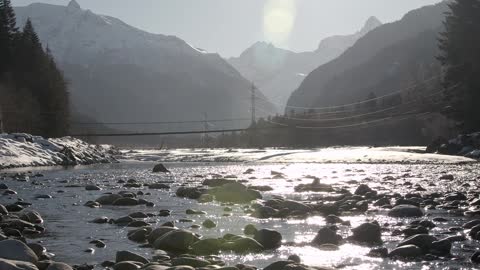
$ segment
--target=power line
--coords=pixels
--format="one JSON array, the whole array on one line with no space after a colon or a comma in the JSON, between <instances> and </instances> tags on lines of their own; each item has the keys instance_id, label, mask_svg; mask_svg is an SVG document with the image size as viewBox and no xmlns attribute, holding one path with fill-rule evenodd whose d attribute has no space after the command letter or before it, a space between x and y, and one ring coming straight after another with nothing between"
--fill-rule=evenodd
<instances>
[{"instance_id":1,"label":"power line","mask_svg":"<svg viewBox=\"0 0 480 270\"><path fill-rule=\"evenodd\" d=\"M401 119L395 119L395 117L405 116L409 116L408 117L404 119L407 119L413 116L419 116L431 114L433 112L428 112L420 113L416 111L412 111L405 113L374 120L358 123L346 125L342 125L323 127L304 126L300 126L296 125L291 127L287 124L280 123L269 120L265 120L268 122L282 127L288 127L298 129L321 130L328 130L339 129L355 127L368 126L368 125L377 123L389 120L403 120Z\"/></svg>"},{"instance_id":2,"label":"power line","mask_svg":"<svg viewBox=\"0 0 480 270\"><path fill-rule=\"evenodd\" d=\"M429 95L417 98L406 103L404 103L379 110L361 114L355 114L350 116L333 118L320 119L308 118L301 118L295 117L281 116L282 119L294 120L301 121L324 122L338 121L345 120L353 119L366 116L373 115L380 113L389 111L413 104L419 101L421 101L421 99L430 98L441 94L443 94L441 93L446 90L441 90ZM456 85L450 88L447 89L450 90L458 86L459 84ZM309 114L306 116L312 116L318 114Z\"/></svg>"},{"instance_id":3,"label":"power line","mask_svg":"<svg viewBox=\"0 0 480 270\"><path fill-rule=\"evenodd\" d=\"M278 103L274 103L274 104L284 106L287 108L297 109L310 110L326 110L335 109L354 106L364 104L373 101L388 97L393 96L400 93L408 91L413 89L421 84L429 82L442 77L444 75L442 74L431 77L431 78L428 79L421 82L419 82L410 86L394 92L381 96L375 98L357 102L353 103L333 106L319 107L309 107L291 106L283 104ZM256 97L265 101L269 101L259 96Z\"/></svg>"},{"instance_id":4,"label":"power line","mask_svg":"<svg viewBox=\"0 0 480 270\"><path fill-rule=\"evenodd\" d=\"M198 123L205 123L205 118L204 120L200 120L180 121L171 121L149 122L90 122L92 123L84 122L75 122L71 124L78 125L150 125L173 124L177 124ZM246 121L251 120L250 118L234 118L232 119L223 119L209 120L207 121L208 123L223 122Z\"/></svg>"},{"instance_id":5,"label":"power line","mask_svg":"<svg viewBox=\"0 0 480 270\"><path fill-rule=\"evenodd\" d=\"M223 130L193 131L184 131L162 132L147 132L143 133L139 132L129 133L114 133L92 134L71 134L68 136L77 137L118 137L141 136L148 136L171 135L178 135L201 134L223 133L232 132L242 132L250 129L223 129ZM274 129L279 127L266 127L261 129Z\"/></svg>"}]
</instances>

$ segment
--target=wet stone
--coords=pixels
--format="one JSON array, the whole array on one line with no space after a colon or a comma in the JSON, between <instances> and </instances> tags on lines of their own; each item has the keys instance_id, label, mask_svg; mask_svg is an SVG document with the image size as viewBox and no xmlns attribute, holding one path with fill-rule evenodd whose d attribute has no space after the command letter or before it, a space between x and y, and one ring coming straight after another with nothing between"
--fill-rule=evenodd
<instances>
[{"instance_id":1,"label":"wet stone","mask_svg":"<svg viewBox=\"0 0 480 270\"><path fill-rule=\"evenodd\" d=\"M388 212L388 216L393 217L420 217L424 215L423 211L418 207L411 205L397 205Z\"/></svg>"}]
</instances>

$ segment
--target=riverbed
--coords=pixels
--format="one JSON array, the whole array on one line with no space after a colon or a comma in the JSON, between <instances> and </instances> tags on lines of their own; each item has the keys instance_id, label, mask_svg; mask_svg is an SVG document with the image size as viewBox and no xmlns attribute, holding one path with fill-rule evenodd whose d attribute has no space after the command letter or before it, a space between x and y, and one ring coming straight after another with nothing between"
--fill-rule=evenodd
<instances>
[{"instance_id":1,"label":"riverbed","mask_svg":"<svg viewBox=\"0 0 480 270\"><path fill-rule=\"evenodd\" d=\"M312 215L305 218L276 219L258 219L245 214L242 205L231 205L233 212L224 212L225 205L217 202L199 203L195 200L176 197L174 192L182 185L195 186L207 179L220 177L243 181L247 185L273 187L272 191L262 192L263 200L278 196L302 202L318 201L331 194L319 192L294 193L295 185L312 183L312 177L317 177L322 184L330 184L336 189L347 189L353 193L360 184L366 184L381 194L431 193L436 192L443 193L457 191L467 193L477 191L480 178L480 165L474 161L431 155L416 158L412 163L398 160L399 150L382 150L381 159L367 159L379 153L367 149L347 151L330 149L329 154L314 160L308 157L309 151L297 151L286 154L248 151L249 159L220 158L210 159L211 155L202 154L203 158L185 159L193 154L170 154L171 159L152 151L130 151L129 159L116 164L107 164L71 167L27 168L6 170L7 174L32 172L26 181L16 181L9 177L0 181L19 194L0 196L0 204L12 204L20 198L33 204L30 208L38 211L45 220L46 232L40 237L29 241L40 242L55 259L72 265L95 264L97 269L101 269L99 264L106 260L113 260L118 250L129 250L151 258L153 250L126 239L129 228L111 224L94 224L89 221L104 216L115 219L138 211L155 214L145 220L154 227L168 221L175 221L176 227L189 229L205 237L220 237L226 233L243 234L244 225L253 224L258 228L275 229L283 235L283 245L276 250L257 254L237 255L229 252L219 255L229 266L239 263L250 264L262 268L273 262L286 259L293 254L299 255L305 265L330 267L341 269L472 269L477 267L470 262L470 257L480 246L478 242L470 239L453 244L451 256L433 260L396 260L366 256L372 247L346 242L335 251L321 250L309 244L324 224L326 219L320 215ZM367 212L342 215L342 220L350 222L351 226L339 226L339 234L346 237L351 233L351 229L367 221L377 220L382 226L383 246L391 250L404 238L400 235L396 235L392 232L416 219L387 217L387 209L371 206ZM454 229L471 219L462 212L469 207L464 205L457 210L427 209L425 219L430 220L434 217L443 217L446 221L436 223L430 234L440 238L455 235L464 235L468 231ZM139 206L106 206L90 208L83 205L88 201L92 201L108 192L116 193L122 190L143 191L142 199L155 203L155 207ZM122 182L133 178L143 185L161 181L171 186L169 190L156 190L145 188L124 188ZM164 163L172 174L151 173L153 166L160 160L169 161ZM191 229L192 224L201 224L205 219L210 219L218 225L212 229L203 228ZM100 239L106 243L106 248L97 248L88 242L94 239ZM186 215L186 209L205 211L207 215ZM157 215L161 209L172 210L171 216L161 217ZM83 187L89 184L98 185L102 190L88 191ZM441 175L453 175L453 180L441 179ZM50 199L37 199L38 195L51 195ZM426 191L414 191L417 186L423 187ZM94 248L94 253L84 252L89 248ZM351 153L365 157L362 161ZM230 151L232 158L239 153ZM221 155L229 157L227 151ZM252 173L244 174L249 168ZM39 172L42 176L32 177ZM414 153L402 151L410 155ZM295 156L302 158L287 158Z\"/></svg>"}]
</instances>

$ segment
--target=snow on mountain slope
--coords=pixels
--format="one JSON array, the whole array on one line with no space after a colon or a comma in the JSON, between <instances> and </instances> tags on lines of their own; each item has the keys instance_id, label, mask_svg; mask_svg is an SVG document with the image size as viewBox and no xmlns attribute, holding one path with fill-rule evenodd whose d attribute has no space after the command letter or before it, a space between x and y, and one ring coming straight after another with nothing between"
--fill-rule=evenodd
<instances>
[{"instance_id":1,"label":"snow on mountain slope","mask_svg":"<svg viewBox=\"0 0 480 270\"><path fill-rule=\"evenodd\" d=\"M351 35L337 36L328 37L321 41L316 51L298 53L275 47L274 45L263 42L258 42L253 45L236 58L230 58L228 61L246 78L256 83L265 95L283 109L291 93L298 88L305 77L313 70L319 66L328 62L339 56L346 50L355 44L356 41L372 30L381 25L381 23L376 17L370 17L361 30Z\"/></svg>"},{"instance_id":2,"label":"snow on mountain slope","mask_svg":"<svg viewBox=\"0 0 480 270\"><path fill-rule=\"evenodd\" d=\"M72 0L67 7L38 3L15 8L18 24L22 26L27 18L31 19L44 45L48 45L71 84L71 99L76 112L100 122L203 120L203 113L207 113L210 119L245 118L250 116L248 100L250 96L251 84L236 70L217 54L209 53L194 47L177 37L149 33L128 25L120 20L109 16L95 14L89 10L83 10L76 1ZM277 112L269 102L258 103L260 117L262 111ZM227 123L216 128L231 127L245 127L248 122ZM196 127L182 126L177 129L191 129ZM126 130L131 127L121 127Z\"/></svg>"}]
</instances>

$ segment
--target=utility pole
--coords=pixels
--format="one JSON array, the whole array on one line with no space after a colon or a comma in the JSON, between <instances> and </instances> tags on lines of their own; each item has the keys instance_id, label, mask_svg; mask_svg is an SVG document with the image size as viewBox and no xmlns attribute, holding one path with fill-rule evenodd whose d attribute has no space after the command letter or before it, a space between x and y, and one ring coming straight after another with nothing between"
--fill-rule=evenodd
<instances>
[{"instance_id":1,"label":"utility pole","mask_svg":"<svg viewBox=\"0 0 480 270\"><path fill-rule=\"evenodd\" d=\"M251 94L251 121L250 140L250 146L254 146L255 143L256 131L256 88L254 83L252 83Z\"/></svg>"},{"instance_id":2,"label":"utility pole","mask_svg":"<svg viewBox=\"0 0 480 270\"><path fill-rule=\"evenodd\" d=\"M2 112L1 105L0 107L0 134L3 133L4 133L3 127L3 123Z\"/></svg>"},{"instance_id":3,"label":"utility pole","mask_svg":"<svg viewBox=\"0 0 480 270\"><path fill-rule=\"evenodd\" d=\"M203 136L203 144L204 148L207 148L208 138L207 131L208 133L208 117L206 112L204 112L204 132L205 132Z\"/></svg>"},{"instance_id":4,"label":"utility pole","mask_svg":"<svg viewBox=\"0 0 480 270\"><path fill-rule=\"evenodd\" d=\"M255 90L256 90L255 84L252 83L251 94L251 123L252 127L254 127L256 123L256 94Z\"/></svg>"}]
</instances>

